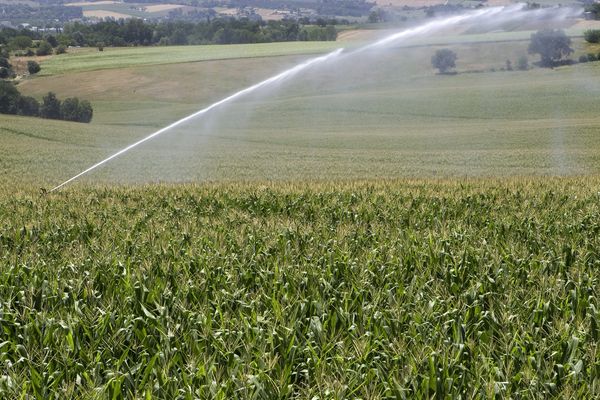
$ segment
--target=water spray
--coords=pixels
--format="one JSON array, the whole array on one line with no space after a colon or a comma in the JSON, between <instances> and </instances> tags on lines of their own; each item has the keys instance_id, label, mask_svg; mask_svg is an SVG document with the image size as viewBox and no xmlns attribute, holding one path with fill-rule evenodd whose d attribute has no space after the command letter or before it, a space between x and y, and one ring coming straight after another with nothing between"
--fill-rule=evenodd
<instances>
[{"instance_id":1,"label":"water spray","mask_svg":"<svg viewBox=\"0 0 600 400\"><path fill-rule=\"evenodd\" d=\"M545 9L523 12L526 4L519 4L514 6L485 8L460 15L432 21L422 25L395 33L375 42L357 49L351 52L345 53L346 57L355 55L362 52L388 45L399 40L435 31L462 23L485 18L494 18L496 23L531 16L537 17L541 16L552 19L562 19L581 15L581 10L569 9L564 9L559 12L554 11L549 14ZM122 149L101 161L95 164L45 193L50 193L55 191L117 157L150 140L182 124L236 99L264 87L286 79L312 66L328 61L341 55L344 49L340 48L328 54L310 59L281 73L235 93L177 121L157 131Z\"/></svg>"},{"instance_id":2,"label":"water spray","mask_svg":"<svg viewBox=\"0 0 600 400\"><path fill-rule=\"evenodd\" d=\"M258 89L275 83L296 74L301 71L315 64L324 62L340 54L344 49L340 48L324 56L316 57L300 64L281 73L235 93L229 96L175 122L157 131L126 147L97 163L50 190L48 193L53 192L115 158L123 154L145 142L150 140L160 135L169 130L210 111L213 109Z\"/></svg>"}]
</instances>

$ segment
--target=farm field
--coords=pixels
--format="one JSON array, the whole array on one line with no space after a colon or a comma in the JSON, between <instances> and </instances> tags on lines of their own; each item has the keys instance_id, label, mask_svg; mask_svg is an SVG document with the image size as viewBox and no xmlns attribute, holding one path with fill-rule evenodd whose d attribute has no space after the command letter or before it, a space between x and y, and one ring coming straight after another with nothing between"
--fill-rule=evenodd
<instances>
[{"instance_id":1,"label":"farm field","mask_svg":"<svg viewBox=\"0 0 600 400\"><path fill-rule=\"evenodd\" d=\"M0 260L0 325L2 329L0 393L7 398L30 397L127 398L412 398L447 397L593 398L599 395L598 320L600 201L597 178L484 180L415 180L321 183L310 181L292 183L113 186L75 188L42 197L32 188L15 191L4 185L0 194Z\"/></svg>"},{"instance_id":2,"label":"farm field","mask_svg":"<svg viewBox=\"0 0 600 400\"><path fill-rule=\"evenodd\" d=\"M89 182L133 182L227 180L367 179L372 178L598 174L600 139L596 133L600 120L594 105L600 88L592 84L599 76L597 62L548 70L537 68L526 71L502 71L508 58L514 64L519 57L526 54L527 41L511 40L489 42L495 35L487 34L487 40L448 45L458 53L457 75L437 75L430 65L430 57L441 45L400 46L345 59L304 72L268 91L246 97L197 121L193 121L119 159L83 180ZM18 175L21 182L49 186L59 183L122 147L201 108L313 56L287 54L278 46L250 46L236 54L236 46L225 46L221 49L193 48L187 51L214 58L198 62L173 62L185 54L182 48L160 48L155 59L138 56L137 49L75 54L53 58L41 64L47 73L55 74L24 81L18 86L24 94L40 97L52 90L62 98L76 96L92 100L96 114L91 125L46 121L42 130L38 119L1 116L2 157L7 177ZM575 55L600 51L599 47L586 46L575 37ZM260 50L275 57L250 57ZM59 65L71 73L58 75ZM84 63L87 54L93 67ZM96 69L112 65L112 69Z\"/></svg>"},{"instance_id":3,"label":"farm field","mask_svg":"<svg viewBox=\"0 0 600 400\"><path fill-rule=\"evenodd\" d=\"M529 32L453 32L356 54L365 37L361 34L344 42L112 49L101 52L85 49L41 60L43 74L19 82L20 93L40 98L51 90L61 99L75 96L92 102L95 117L89 125L0 114L0 398L292 399L475 398L600 398L599 322L600 208L599 61L542 70L529 55L529 70L516 70L517 60L527 54ZM347 49L338 56L221 107L139 147L57 192L46 191L127 145L233 93L340 46ZM431 68L431 56L443 47L458 53L456 73L441 75ZM574 57L600 51L573 34Z\"/></svg>"}]
</instances>

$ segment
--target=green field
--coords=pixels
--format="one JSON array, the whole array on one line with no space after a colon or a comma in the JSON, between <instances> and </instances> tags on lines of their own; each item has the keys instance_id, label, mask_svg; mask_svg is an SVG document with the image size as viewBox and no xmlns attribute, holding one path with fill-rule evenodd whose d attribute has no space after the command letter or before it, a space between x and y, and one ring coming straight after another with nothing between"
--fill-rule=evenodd
<instances>
[{"instance_id":1,"label":"green field","mask_svg":"<svg viewBox=\"0 0 600 400\"><path fill-rule=\"evenodd\" d=\"M40 98L49 91L91 100L95 113L91 125L0 114L0 398L163 399L246 399L595 398L600 396L599 322L600 208L599 62L548 69L506 71L506 59L513 63L527 52L526 32L436 37L427 43L405 43L380 51L352 52L360 43L342 44L349 49L338 58L236 101L149 142L55 193L40 194L118 150L188 114L343 43L108 49L103 53L85 49L42 62L46 75L24 80L18 86L22 93ZM447 46L459 55L456 75L437 75L430 65L432 53ZM574 38L575 57L600 49Z\"/></svg>"},{"instance_id":2,"label":"green field","mask_svg":"<svg viewBox=\"0 0 600 400\"><path fill-rule=\"evenodd\" d=\"M0 273L0 394L5 398L121 398L398 398L594 398L600 394L598 272L600 265L600 201L597 178L531 180L362 182L326 184L299 182L294 184L141 186L132 188L88 188L40 197L36 192L2 189L0 251L3 267Z\"/></svg>"},{"instance_id":3,"label":"green field","mask_svg":"<svg viewBox=\"0 0 600 400\"><path fill-rule=\"evenodd\" d=\"M598 174L600 137L596 134L600 121L595 105L599 92L597 62L552 69L534 68L528 71L502 71L508 58L513 63L527 52L527 41L488 41L495 36L489 33L485 41L449 45L459 56L456 76L437 75L430 65L430 57L439 45L400 46L357 56L349 55L354 45L339 61L305 71L288 81L235 102L143 146L84 179L88 182L149 182L158 181L352 179L413 177L437 177ZM16 173L21 181L48 187L57 184L124 146L203 107L313 56L293 54L297 51L330 51L336 43L286 46L282 44L175 48L125 49L58 56L41 65L53 75L27 80L18 85L22 93L39 97L52 90L61 98L76 96L91 100L95 110L94 121L88 125L47 121L26 118L1 116L2 160L11 176ZM600 49L587 47L575 37L576 55ZM71 73L55 74L61 67ZM188 56L196 62L179 62Z\"/></svg>"}]
</instances>

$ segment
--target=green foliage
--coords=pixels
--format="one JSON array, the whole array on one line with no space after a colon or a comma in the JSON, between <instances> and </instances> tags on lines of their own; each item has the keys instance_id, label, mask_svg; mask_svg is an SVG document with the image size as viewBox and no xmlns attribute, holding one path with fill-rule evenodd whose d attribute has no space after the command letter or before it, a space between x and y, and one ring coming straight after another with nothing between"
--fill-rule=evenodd
<instances>
[{"instance_id":1,"label":"green foliage","mask_svg":"<svg viewBox=\"0 0 600 400\"><path fill-rule=\"evenodd\" d=\"M61 103L60 110L60 115L62 120L88 123L92 120L93 112L91 105L88 101L81 101L77 98L67 98Z\"/></svg>"},{"instance_id":2,"label":"green foliage","mask_svg":"<svg viewBox=\"0 0 600 400\"><path fill-rule=\"evenodd\" d=\"M2 394L7 398L448 398L597 398L599 322L600 212L596 180L541 180L537 181L467 182L402 181L394 183L263 185L150 186L131 189L74 189L48 196L5 189L0 206L0 254L6 266L0 273L0 300Z\"/></svg>"},{"instance_id":3,"label":"green foliage","mask_svg":"<svg viewBox=\"0 0 600 400\"><path fill-rule=\"evenodd\" d=\"M590 3L588 2L585 7L586 12L590 15L592 19L600 19L600 4L598 3Z\"/></svg>"},{"instance_id":4,"label":"green foliage","mask_svg":"<svg viewBox=\"0 0 600 400\"><path fill-rule=\"evenodd\" d=\"M48 35L45 39L53 48L57 47L59 45L58 41L56 37L52 35Z\"/></svg>"},{"instance_id":5,"label":"green foliage","mask_svg":"<svg viewBox=\"0 0 600 400\"><path fill-rule=\"evenodd\" d=\"M51 55L53 52L53 48L49 42L45 41L41 41L37 49L36 50L36 55L38 56L42 56Z\"/></svg>"},{"instance_id":6,"label":"green foliage","mask_svg":"<svg viewBox=\"0 0 600 400\"><path fill-rule=\"evenodd\" d=\"M571 47L571 40L562 30L544 29L537 32L531 35L531 41L528 48L528 52L531 54L540 54L541 58L541 65L547 67L551 67L555 65L564 58L569 56L574 51Z\"/></svg>"},{"instance_id":7,"label":"green foliage","mask_svg":"<svg viewBox=\"0 0 600 400\"><path fill-rule=\"evenodd\" d=\"M6 57L0 57L0 67L3 67L8 69L12 68L12 65L10 63L8 58Z\"/></svg>"},{"instance_id":8,"label":"green foliage","mask_svg":"<svg viewBox=\"0 0 600 400\"><path fill-rule=\"evenodd\" d=\"M335 40L337 33L334 25L314 26L301 26L299 22L290 20L276 21L255 21L248 19L218 18L199 23L179 21L164 23L148 22L133 18L126 21L103 21L96 24L71 23L65 26L64 33L71 41L80 46L92 46L101 41L107 46L171 45L216 44L259 43L310 40L318 41L325 40Z\"/></svg>"},{"instance_id":9,"label":"green foliage","mask_svg":"<svg viewBox=\"0 0 600 400\"><path fill-rule=\"evenodd\" d=\"M13 38L12 38L10 42L10 46L14 49L24 50L27 49L32 46L33 43L31 38L27 36L17 36Z\"/></svg>"},{"instance_id":10,"label":"green foliage","mask_svg":"<svg viewBox=\"0 0 600 400\"><path fill-rule=\"evenodd\" d=\"M39 116L39 110L40 106L38 101L34 98L29 96L21 96L18 101L18 114L25 116Z\"/></svg>"},{"instance_id":11,"label":"green foliage","mask_svg":"<svg viewBox=\"0 0 600 400\"><path fill-rule=\"evenodd\" d=\"M43 102L40 108L40 116L44 118L53 119L61 119L61 102L57 99L55 93L50 92L43 97Z\"/></svg>"},{"instance_id":12,"label":"green foliage","mask_svg":"<svg viewBox=\"0 0 600 400\"><path fill-rule=\"evenodd\" d=\"M56 55L64 54L68 51L67 50L66 46L61 44L56 47L55 52Z\"/></svg>"},{"instance_id":13,"label":"green foliage","mask_svg":"<svg viewBox=\"0 0 600 400\"><path fill-rule=\"evenodd\" d=\"M20 94L16 87L10 82L0 80L0 114L16 114L18 110L18 106L17 106Z\"/></svg>"},{"instance_id":14,"label":"green foliage","mask_svg":"<svg viewBox=\"0 0 600 400\"><path fill-rule=\"evenodd\" d=\"M587 63L589 60L588 55L584 54L580 55L580 56L578 60L581 63Z\"/></svg>"},{"instance_id":15,"label":"green foliage","mask_svg":"<svg viewBox=\"0 0 600 400\"><path fill-rule=\"evenodd\" d=\"M433 55L431 59L431 63L433 67L439 70L439 72L443 74L448 72L448 71L456 66L456 61L457 57L456 53L449 49L440 49Z\"/></svg>"},{"instance_id":16,"label":"green foliage","mask_svg":"<svg viewBox=\"0 0 600 400\"><path fill-rule=\"evenodd\" d=\"M40 64L35 61L30 61L27 61L27 67L29 74L33 75L38 73L41 69Z\"/></svg>"},{"instance_id":17,"label":"green foliage","mask_svg":"<svg viewBox=\"0 0 600 400\"><path fill-rule=\"evenodd\" d=\"M589 62L593 62L598 60L597 55L593 53L589 53L587 56L587 58Z\"/></svg>"},{"instance_id":18,"label":"green foliage","mask_svg":"<svg viewBox=\"0 0 600 400\"><path fill-rule=\"evenodd\" d=\"M584 32L584 36L585 40L589 43L599 43L600 41L600 30L596 29L589 29L591 30L587 30Z\"/></svg>"}]
</instances>

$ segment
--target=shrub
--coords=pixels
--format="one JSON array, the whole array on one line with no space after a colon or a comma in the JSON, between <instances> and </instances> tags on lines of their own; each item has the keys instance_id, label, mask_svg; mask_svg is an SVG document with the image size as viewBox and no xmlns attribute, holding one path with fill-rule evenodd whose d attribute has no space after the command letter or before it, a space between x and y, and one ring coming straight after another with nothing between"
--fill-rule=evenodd
<instances>
[{"instance_id":1,"label":"shrub","mask_svg":"<svg viewBox=\"0 0 600 400\"><path fill-rule=\"evenodd\" d=\"M41 69L40 65L35 61L28 61L27 63L27 67L29 74L33 75L39 72Z\"/></svg>"},{"instance_id":2,"label":"shrub","mask_svg":"<svg viewBox=\"0 0 600 400\"><path fill-rule=\"evenodd\" d=\"M587 42L592 43L599 43L600 41L600 30L596 29L589 29L584 32L584 37Z\"/></svg>"},{"instance_id":3,"label":"shrub","mask_svg":"<svg viewBox=\"0 0 600 400\"><path fill-rule=\"evenodd\" d=\"M581 55L579 58L579 62L582 63L587 63L589 60L587 55Z\"/></svg>"},{"instance_id":4,"label":"shrub","mask_svg":"<svg viewBox=\"0 0 600 400\"><path fill-rule=\"evenodd\" d=\"M36 55L39 56L44 56L52 54L53 50L52 46L46 41L41 41L38 48L36 51Z\"/></svg>"},{"instance_id":5,"label":"shrub","mask_svg":"<svg viewBox=\"0 0 600 400\"><path fill-rule=\"evenodd\" d=\"M63 54L67 52L67 50L66 46L61 44L62 45L57 46L55 50L55 53L56 55Z\"/></svg>"},{"instance_id":6,"label":"shrub","mask_svg":"<svg viewBox=\"0 0 600 400\"><path fill-rule=\"evenodd\" d=\"M0 67L0 79L7 79L10 75L10 71L8 68L4 67Z\"/></svg>"},{"instance_id":7,"label":"shrub","mask_svg":"<svg viewBox=\"0 0 600 400\"><path fill-rule=\"evenodd\" d=\"M9 62L8 58L0 56L0 67L4 67L4 68L8 69L12 68L11 64Z\"/></svg>"},{"instance_id":8,"label":"shrub","mask_svg":"<svg viewBox=\"0 0 600 400\"><path fill-rule=\"evenodd\" d=\"M591 62L598 61L597 55L592 53L588 53L590 54L587 54L588 61Z\"/></svg>"}]
</instances>

